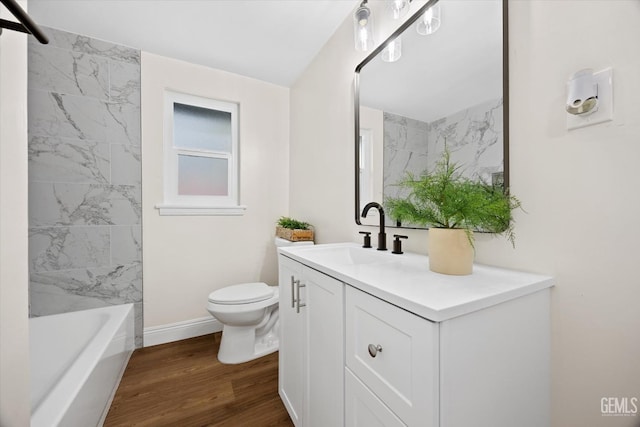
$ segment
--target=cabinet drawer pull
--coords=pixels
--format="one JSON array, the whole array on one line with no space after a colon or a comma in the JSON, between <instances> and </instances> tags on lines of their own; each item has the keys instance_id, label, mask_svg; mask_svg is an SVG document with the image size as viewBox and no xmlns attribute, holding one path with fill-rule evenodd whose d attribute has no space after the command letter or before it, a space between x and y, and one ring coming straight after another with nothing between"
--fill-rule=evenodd
<instances>
[{"instance_id":1,"label":"cabinet drawer pull","mask_svg":"<svg viewBox=\"0 0 640 427\"><path fill-rule=\"evenodd\" d=\"M369 344L368 349L368 351L371 357L375 358L378 352L382 352L382 348L381 345L379 345Z\"/></svg>"}]
</instances>

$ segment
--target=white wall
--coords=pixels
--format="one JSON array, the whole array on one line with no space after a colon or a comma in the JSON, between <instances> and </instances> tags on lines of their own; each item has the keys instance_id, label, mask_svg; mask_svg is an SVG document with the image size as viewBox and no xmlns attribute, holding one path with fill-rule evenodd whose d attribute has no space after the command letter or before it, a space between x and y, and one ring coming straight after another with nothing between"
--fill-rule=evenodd
<instances>
[{"instance_id":1,"label":"white wall","mask_svg":"<svg viewBox=\"0 0 640 427\"><path fill-rule=\"evenodd\" d=\"M273 239L277 218L288 214L289 114L289 89L249 78L143 52L142 57L142 122L143 224L144 328L160 326L209 316L206 307L208 293L222 287L243 282L262 281L272 285L277 285L277 260ZM244 216L160 216L154 206L162 202L163 92L165 88L184 93L239 103L240 141L240 202L248 207Z\"/></svg>"},{"instance_id":2,"label":"white wall","mask_svg":"<svg viewBox=\"0 0 640 427\"><path fill-rule=\"evenodd\" d=\"M354 108L353 104L354 88L353 80L355 68L368 54L355 51L352 32L353 18L349 15L291 89L291 144L290 215L314 224L318 243L351 240L359 238L355 224L354 185ZM377 27L376 41L383 42L399 25L391 20L384 20L386 3L382 1L369 2ZM412 1L410 11L406 18L425 3L423 0Z\"/></svg>"},{"instance_id":3,"label":"white wall","mask_svg":"<svg viewBox=\"0 0 640 427\"><path fill-rule=\"evenodd\" d=\"M30 410L29 363L28 296L27 199L27 35L5 30L0 38L0 380L0 426L25 426L29 424ZM14 19L3 7L2 19ZM26 1L19 4L26 9Z\"/></svg>"},{"instance_id":4,"label":"white wall","mask_svg":"<svg viewBox=\"0 0 640 427\"><path fill-rule=\"evenodd\" d=\"M640 1L601 1L511 2L511 148L512 183L514 192L521 197L528 214L519 215L516 227L518 250L498 251L495 244L481 250L483 261L552 273L557 279L552 300L552 419L555 426L579 425L636 426L640 423L640 414L634 417L602 417L600 407L601 397L640 397L640 308L640 280L637 269L640 258L640 229L634 226L640 215L640 168L640 116L637 111L640 92L640 56L630 52L637 52L636 40L640 40ZM563 108L566 80L575 71L588 67L599 70L609 66L614 68L614 122L567 132Z\"/></svg>"},{"instance_id":5,"label":"white wall","mask_svg":"<svg viewBox=\"0 0 640 427\"><path fill-rule=\"evenodd\" d=\"M637 335L640 328L640 281L638 274L640 231L635 225L640 214L640 167L640 115L637 110L640 93L640 59L636 46L640 36L640 3L634 0L553 1L510 1L511 185L513 193L521 199L527 213L517 212L515 251L506 240L485 235L477 238L477 262L553 275L557 279L552 295L552 426L636 426L640 421L640 414L634 417L602 417L600 403L602 397L640 397L640 340ZM317 226L318 242L360 241L354 221L353 69L364 56L353 51L351 20L347 19L291 90L291 215L301 217ZM608 66L614 67L614 122L566 132L564 108L565 84L570 74L587 66L598 70ZM409 236L406 249L426 254L426 231L404 230Z\"/></svg>"}]
</instances>

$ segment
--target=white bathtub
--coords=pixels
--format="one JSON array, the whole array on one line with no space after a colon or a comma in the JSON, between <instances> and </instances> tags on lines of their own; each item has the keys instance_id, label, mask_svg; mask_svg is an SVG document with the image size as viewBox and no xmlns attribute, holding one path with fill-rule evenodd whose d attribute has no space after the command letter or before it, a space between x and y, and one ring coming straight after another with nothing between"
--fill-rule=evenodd
<instances>
[{"instance_id":1,"label":"white bathtub","mask_svg":"<svg viewBox=\"0 0 640 427\"><path fill-rule=\"evenodd\" d=\"M31 427L78 426L88 427L102 425L108 411L109 406L134 347L134 317L132 304L115 306L34 318L30 320Z\"/></svg>"}]
</instances>

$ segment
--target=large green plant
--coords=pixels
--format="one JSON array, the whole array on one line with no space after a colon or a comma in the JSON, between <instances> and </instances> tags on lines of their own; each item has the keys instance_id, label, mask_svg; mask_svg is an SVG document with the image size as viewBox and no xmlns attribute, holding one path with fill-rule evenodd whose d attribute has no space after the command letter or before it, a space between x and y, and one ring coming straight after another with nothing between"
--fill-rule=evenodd
<instances>
[{"instance_id":1,"label":"large green plant","mask_svg":"<svg viewBox=\"0 0 640 427\"><path fill-rule=\"evenodd\" d=\"M410 173L398 184L409 191L407 198L386 198L385 205L391 217L402 222L437 228L456 228L470 231L474 230L504 235L515 246L515 237L513 229L512 210L522 207L520 201L500 187L467 178L460 173L460 167L451 161L449 150L445 151L432 172L426 172L417 177ZM473 245L473 238L469 231L468 235Z\"/></svg>"}]
</instances>

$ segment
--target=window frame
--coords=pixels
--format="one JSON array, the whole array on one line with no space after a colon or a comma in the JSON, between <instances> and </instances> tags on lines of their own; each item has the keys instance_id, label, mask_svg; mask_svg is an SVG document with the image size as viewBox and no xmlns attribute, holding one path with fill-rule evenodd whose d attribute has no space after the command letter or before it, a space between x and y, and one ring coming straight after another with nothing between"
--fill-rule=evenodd
<instances>
[{"instance_id":1,"label":"window frame","mask_svg":"<svg viewBox=\"0 0 640 427\"><path fill-rule=\"evenodd\" d=\"M246 207L239 204L240 197L239 190L240 179L239 162L239 103L218 100L169 90L165 90L164 96L163 163L163 203L155 205L161 215L243 215ZM177 147L174 140L174 107L176 103L195 107L231 113L231 153L205 149ZM194 156L192 157L228 159L227 195L179 195L178 190L178 170L179 156Z\"/></svg>"}]
</instances>

